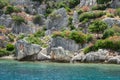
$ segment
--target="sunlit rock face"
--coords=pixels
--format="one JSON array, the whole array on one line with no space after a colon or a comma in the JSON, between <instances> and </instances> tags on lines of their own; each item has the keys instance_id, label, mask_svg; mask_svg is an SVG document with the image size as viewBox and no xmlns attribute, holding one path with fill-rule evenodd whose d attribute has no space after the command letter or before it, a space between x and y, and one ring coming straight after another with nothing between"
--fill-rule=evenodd
<instances>
[{"instance_id":1,"label":"sunlit rock face","mask_svg":"<svg viewBox=\"0 0 120 80\"><path fill-rule=\"evenodd\" d=\"M107 23L109 27L114 27L112 26L116 25L120 26L120 20L119 19L111 18L106 18L102 20L106 23Z\"/></svg>"},{"instance_id":2,"label":"sunlit rock face","mask_svg":"<svg viewBox=\"0 0 120 80\"><path fill-rule=\"evenodd\" d=\"M40 45L28 43L28 42L24 40L20 40L18 41L17 41L15 45L16 49L16 55L15 55L17 60L25 60L23 61L30 60L41 60L39 61L43 60L47 60L51 58L50 57L49 55L46 55L46 49L41 48L41 46Z\"/></svg>"},{"instance_id":3,"label":"sunlit rock face","mask_svg":"<svg viewBox=\"0 0 120 80\"><path fill-rule=\"evenodd\" d=\"M73 51L77 51L83 47L81 45L76 43L74 40L70 40L59 37L56 38L53 38L51 42L51 47L57 47L61 46L62 47L66 50Z\"/></svg>"},{"instance_id":4,"label":"sunlit rock face","mask_svg":"<svg viewBox=\"0 0 120 80\"><path fill-rule=\"evenodd\" d=\"M79 8L80 7L87 6L91 7L97 4L96 0L80 0Z\"/></svg>"},{"instance_id":5,"label":"sunlit rock face","mask_svg":"<svg viewBox=\"0 0 120 80\"><path fill-rule=\"evenodd\" d=\"M72 22L75 27L78 28L79 20L79 18L78 20L79 16L77 12L78 11L74 11L73 17L73 21Z\"/></svg>"},{"instance_id":6,"label":"sunlit rock face","mask_svg":"<svg viewBox=\"0 0 120 80\"><path fill-rule=\"evenodd\" d=\"M1 15L0 18L0 25L3 25L8 28L11 28L11 26L13 22L13 21L10 15Z\"/></svg>"},{"instance_id":7,"label":"sunlit rock face","mask_svg":"<svg viewBox=\"0 0 120 80\"><path fill-rule=\"evenodd\" d=\"M13 23L12 28L12 32L16 34L23 33L28 33L26 34L34 33L38 30L34 27L31 27L31 26L24 23L20 24L20 25Z\"/></svg>"},{"instance_id":8,"label":"sunlit rock face","mask_svg":"<svg viewBox=\"0 0 120 80\"><path fill-rule=\"evenodd\" d=\"M71 58L74 54L69 52L69 51L63 49L65 48L60 47L56 47L58 48L52 48L51 51L50 56L51 54L51 60L58 61L68 61L69 62Z\"/></svg>"},{"instance_id":9,"label":"sunlit rock face","mask_svg":"<svg viewBox=\"0 0 120 80\"><path fill-rule=\"evenodd\" d=\"M40 46L40 45L33 44L27 43L27 42L23 40L19 40L19 42L18 40L15 46L16 46L16 56L18 60L23 60L21 59L25 60L29 59L30 60L36 60L36 55L38 55L41 50L42 50ZM28 57L30 58L27 58Z\"/></svg>"},{"instance_id":10,"label":"sunlit rock face","mask_svg":"<svg viewBox=\"0 0 120 80\"><path fill-rule=\"evenodd\" d=\"M54 29L59 30L67 26L68 24L68 18L66 10L64 8L60 8L62 9L59 9L50 14L51 15L47 18L46 25L47 29Z\"/></svg>"},{"instance_id":11,"label":"sunlit rock face","mask_svg":"<svg viewBox=\"0 0 120 80\"><path fill-rule=\"evenodd\" d=\"M119 8L120 6L120 0L112 0L112 2L111 7L115 8Z\"/></svg>"}]
</instances>

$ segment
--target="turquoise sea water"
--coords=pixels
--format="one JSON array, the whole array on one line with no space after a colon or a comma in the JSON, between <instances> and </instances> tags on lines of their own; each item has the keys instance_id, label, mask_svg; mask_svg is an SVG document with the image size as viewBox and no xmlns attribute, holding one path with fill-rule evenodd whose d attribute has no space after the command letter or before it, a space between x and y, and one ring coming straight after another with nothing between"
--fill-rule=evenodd
<instances>
[{"instance_id":1,"label":"turquoise sea water","mask_svg":"<svg viewBox=\"0 0 120 80\"><path fill-rule=\"evenodd\" d=\"M120 65L103 64L70 64L62 63L64 64L60 63L47 63L31 62L24 62L10 61L0 60L0 80L120 80Z\"/></svg>"}]
</instances>

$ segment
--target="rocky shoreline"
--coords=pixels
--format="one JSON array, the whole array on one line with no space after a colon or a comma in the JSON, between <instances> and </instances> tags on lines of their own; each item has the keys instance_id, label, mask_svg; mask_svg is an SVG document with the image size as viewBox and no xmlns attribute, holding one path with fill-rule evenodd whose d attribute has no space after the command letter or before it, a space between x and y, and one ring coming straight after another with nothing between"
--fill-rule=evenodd
<instances>
[{"instance_id":1,"label":"rocky shoreline","mask_svg":"<svg viewBox=\"0 0 120 80\"><path fill-rule=\"evenodd\" d=\"M78 62L79 63L107 63L120 64L120 7L120 2L117 0L62 0L22 0L18 1L18 0L9 1L4 0L0 0L0 59L14 59L20 61L40 61L61 62L74 63Z\"/></svg>"}]
</instances>

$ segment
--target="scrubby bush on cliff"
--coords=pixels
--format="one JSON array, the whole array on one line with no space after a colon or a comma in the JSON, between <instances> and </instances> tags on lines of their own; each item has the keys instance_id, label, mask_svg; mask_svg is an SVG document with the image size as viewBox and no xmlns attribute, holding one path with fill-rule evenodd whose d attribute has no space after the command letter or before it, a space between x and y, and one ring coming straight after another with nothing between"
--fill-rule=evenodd
<instances>
[{"instance_id":1,"label":"scrubby bush on cliff","mask_svg":"<svg viewBox=\"0 0 120 80\"><path fill-rule=\"evenodd\" d=\"M105 32L103 34L103 39L113 36L114 36L115 33L113 29L109 29L105 30Z\"/></svg>"},{"instance_id":2,"label":"scrubby bush on cliff","mask_svg":"<svg viewBox=\"0 0 120 80\"><path fill-rule=\"evenodd\" d=\"M20 12L21 12L21 9L13 6L11 6L10 5L6 7L5 14L10 14L14 12L17 12L15 13Z\"/></svg>"},{"instance_id":3,"label":"scrubby bush on cliff","mask_svg":"<svg viewBox=\"0 0 120 80\"><path fill-rule=\"evenodd\" d=\"M9 51L13 51L15 49L14 45L10 44L7 44L6 50Z\"/></svg>"},{"instance_id":4,"label":"scrubby bush on cliff","mask_svg":"<svg viewBox=\"0 0 120 80\"><path fill-rule=\"evenodd\" d=\"M116 8L117 15L120 16L120 8L118 8L117 10Z\"/></svg>"},{"instance_id":5,"label":"scrubby bush on cliff","mask_svg":"<svg viewBox=\"0 0 120 80\"><path fill-rule=\"evenodd\" d=\"M94 19L102 16L106 14L106 13L101 11L97 11L95 12L88 12L82 13L79 17L79 21L81 22L85 20L86 19Z\"/></svg>"},{"instance_id":6,"label":"scrubby bush on cliff","mask_svg":"<svg viewBox=\"0 0 120 80\"><path fill-rule=\"evenodd\" d=\"M25 19L23 17L19 16L13 16L13 19L15 23L19 25L23 23L25 23Z\"/></svg>"},{"instance_id":7,"label":"scrubby bush on cliff","mask_svg":"<svg viewBox=\"0 0 120 80\"><path fill-rule=\"evenodd\" d=\"M108 38L104 40L98 40L95 44L88 47L84 49L84 53L87 53L91 51L95 51L99 49L109 49L115 51L120 51L120 36L115 36Z\"/></svg>"},{"instance_id":8,"label":"scrubby bush on cliff","mask_svg":"<svg viewBox=\"0 0 120 80\"><path fill-rule=\"evenodd\" d=\"M25 39L30 43L35 44L39 44L40 46L41 42L41 41L39 37L34 37L34 35L31 35Z\"/></svg>"},{"instance_id":9,"label":"scrubby bush on cliff","mask_svg":"<svg viewBox=\"0 0 120 80\"><path fill-rule=\"evenodd\" d=\"M93 33L103 33L105 29L107 29L108 26L105 22L98 20L94 21L89 27L89 31Z\"/></svg>"},{"instance_id":10,"label":"scrubby bush on cliff","mask_svg":"<svg viewBox=\"0 0 120 80\"><path fill-rule=\"evenodd\" d=\"M0 24L0 29L5 29L5 26L1 25Z\"/></svg>"},{"instance_id":11,"label":"scrubby bush on cliff","mask_svg":"<svg viewBox=\"0 0 120 80\"><path fill-rule=\"evenodd\" d=\"M84 44L86 41L86 35L79 31L64 31L62 32L54 32L52 37L54 37L54 38L59 36L60 37L68 39L72 39L73 40L77 43Z\"/></svg>"},{"instance_id":12,"label":"scrubby bush on cliff","mask_svg":"<svg viewBox=\"0 0 120 80\"><path fill-rule=\"evenodd\" d=\"M34 37L41 37L45 36L45 31L41 30L37 31L34 35Z\"/></svg>"},{"instance_id":13,"label":"scrubby bush on cliff","mask_svg":"<svg viewBox=\"0 0 120 80\"><path fill-rule=\"evenodd\" d=\"M1 9L8 5L8 1L6 0L0 0L0 9Z\"/></svg>"},{"instance_id":14,"label":"scrubby bush on cliff","mask_svg":"<svg viewBox=\"0 0 120 80\"><path fill-rule=\"evenodd\" d=\"M100 4L105 4L111 1L112 0L97 0L97 3Z\"/></svg>"},{"instance_id":15,"label":"scrubby bush on cliff","mask_svg":"<svg viewBox=\"0 0 120 80\"><path fill-rule=\"evenodd\" d=\"M41 15L36 15L33 20L34 23L37 24L41 25L42 21Z\"/></svg>"},{"instance_id":16,"label":"scrubby bush on cliff","mask_svg":"<svg viewBox=\"0 0 120 80\"><path fill-rule=\"evenodd\" d=\"M92 10L104 10L108 7L107 6L103 4L104 5L96 5L92 7Z\"/></svg>"}]
</instances>

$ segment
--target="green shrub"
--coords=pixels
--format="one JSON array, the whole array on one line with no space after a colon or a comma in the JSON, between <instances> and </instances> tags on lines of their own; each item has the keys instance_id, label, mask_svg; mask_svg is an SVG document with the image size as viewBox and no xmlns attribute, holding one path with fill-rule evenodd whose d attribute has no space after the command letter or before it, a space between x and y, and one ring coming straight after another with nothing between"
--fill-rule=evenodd
<instances>
[{"instance_id":1,"label":"green shrub","mask_svg":"<svg viewBox=\"0 0 120 80\"><path fill-rule=\"evenodd\" d=\"M30 43L34 44L38 44L41 45L42 44L40 38L38 37L34 37L34 35L31 35L25 39Z\"/></svg>"},{"instance_id":2,"label":"green shrub","mask_svg":"<svg viewBox=\"0 0 120 80\"><path fill-rule=\"evenodd\" d=\"M34 35L36 37L41 37L45 36L45 31L41 30L37 31Z\"/></svg>"},{"instance_id":3,"label":"green shrub","mask_svg":"<svg viewBox=\"0 0 120 80\"><path fill-rule=\"evenodd\" d=\"M69 25L70 29L71 30L75 30L76 29L74 25Z\"/></svg>"},{"instance_id":4,"label":"green shrub","mask_svg":"<svg viewBox=\"0 0 120 80\"><path fill-rule=\"evenodd\" d=\"M0 57L5 56L7 56L15 53L15 50L11 51L7 51L6 49L0 49Z\"/></svg>"},{"instance_id":5,"label":"green shrub","mask_svg":"<svg viewBox=\"0 0 120 80\"><path fill-rule=\"evenodd\" d=\"M116 8L117 15L120 16L120 8L118 8L117 10Z\"/></svg>"},{"instance_id":6,"label":"green shrub","mask_svg":"<svg viewBox=\"0 0 120 80\"><path fill-rule=\"evenodd\" d=\"M112 0L97 0L97 3L100 4L105 4L111 1Z\"/></svg>"},{"instance_id":7,"label":"green shrub","mask_svg":"<svg viewBox=\"0 0 120 80\"><path fill-rule=\"evenodd\" d=\"M9 51L13 51L15 49L14 45L10 44L7 44L6 50Z\"/></svg>"},{"instance_id":8,"label":"green shrub","mask_svg":"<svg viewBox=\"0 0 120 80\"><path fill-rule=\"evenodd\" d=\"M1 9L8 5L8 1L6 0L0 0L0 9Z\"/></svg>"},{"instance_id":9,"label":"green shrub","mask_svg":"<svg viewBox=\"0 0 120 80\"><path fill-rule=\"evenodd\" d=\"M20 34L17 38L17 40L23 39L25 36L24 34Z\"/></svg>"},{"instance_id":10,"label":"green shrub","mask_svg":"<svg viewBox=\"0 0 120 80\"><path fill-rule=\"evenodd\" d=\"M21 9L10 5L6 7L5 15L6 14L10 14L14 12L19 13L17 12L21 12Z\"/></svg>"},{"instance_id":11,"label":"green shrub","mask_svg":"<svg viewBox=\"0 0 120 80\"><path fill-rule=\"evenodd\" d=\"M14 12L14 6L7 6L5 13L8 14L10 14Z\"/></svg>"},{"instance_id":12,"label":"green shrub","mask_svg":"<svg viewBox=\"0 0 120 80\"><path fill-rule=\"evenodd\" d=\"M100 5L94 6L93 5L92 10L104 10L108 7L107 6L103 4L104 5Z\"/></svg>"},{"instance_id":13,"label":"green shrub","mask_svg":"<svg viewBox=\"0 0 120 80\"><path fill-rule=\"evenodd\" d=\"M14 42L15 35L11 33L7 35L9 36L8 37L11 42Z\"/></svg>"},{"instance_id":14,"label":"green shrub","mask_svg":"<svg viewBox=\"0 0 120 80\"><path fill-rule=\"evenodd\" d=\"M1 25L0 24L0 29L5 29L5 26Z\"/></svg>"},{"instance_id":15,"label":"green shrub","mask_svg":"<svg viewBox=\"0 0 120 80\"><path fill-rule=\"evenodd\" d=\"M69 5L69 8L73 8L79 4L80 2L80 0L70 0L68 1Z\"/></svg>"},{"instance_id":16,"label":"green shrub","mask_svg":"<svg viewBox=\"0 0 120 80\"><path fill-rule=\"evenodd\" d=\"M84 12L80 9L78 12L79 15L83 13Z\"/></svg>"},{"instance_id":17,"label":"green shrub","mask_svg":"<svg viewBox=\"0 0 120 80\"><path fill-rule=\"evenodd\" d=\"M72 31L70 35L70 39L75 40L76 43L79 43L84 44L86 41L86 37L83 33L75 31Z\"/></svg>"},{"instance_id":18,"label":"green shrub","mask_svg":"<svg viewBox=\"0 0 120 80\"><path fill-rule=\"evenodd\" d=\"M103 33L105 29L107 29L108 26L105 22L98 20L94 21L89 27L89 31L93 33Z\"/></svg>"},{"instance_id":19,"label":"green shrub","mask_svg":"<svg viewBox=\"0 0 120 80\"><path fill-rule=\"evenodd\" d=\"M84 44L86 41L86 35L79 31L67 31L59 32L61 31L57 32L54 32L52 37L55 38L56 37L60 37L69 39L73 40L77 43Z\"/></svg>"},{"instance_id":20,"label":"green shrub","mask_svg":"<svg viewBox=\"0 0 120 80\"><path fill-rule=\"evenodd\" d=\"M87 34L86 37L86 42L90 42L93 41L93 35L89 34Z\"/></svg>"},{"instance_id":21,"label":"green shrub","mask_svg":"<svg viewBox=\"0 0 120 80\"><path fill-rule=\"evenodd\" d=\"M73 18L71 17L69 17L68 22L69 25L72 25Z\"/></svg>"},{"instance_id":22,"label":"green shrub","mask_svg":"<svg viewBox=\"0 0 120 80\"><path fill-rule=\"evenodd\" d=\"M113 29L109 29L105 30L105 32L103 34L103 39L113 36L114 36L115 33Z\"/></svg>"},{"instance_id":23,"label":"green shrub","mask_svg":"<svg viewBox=\"0 0 120 80\"><path fill-rule=\"evenodd\" d=\"M15 23L19 25L23 23L25 23L25 19L23 17L19 16L13 16L13 19Z\"/></svg>"},{"instance_id":24,"label":"green shrub","mask_svg":"<svg viewBox=\"0 0 120 80\"><path fill-rule=\"evenodd\" d=\"M34 19L33 20L34 23L37 24L41 25L42 21L41 15L36 15Z\"/></svg>"},{"instance_id":25,"label":"green shrub","mask_svg":"<svg viewBox=\"0 0 120 80\"><path fill-rule=\"evenodd\" d=\"M98 40L95 44L84 49L84 53L87 53L91 51L95 51L99 49L109 49L115 51L120 51L120 36L114 36L109 38L108 38L104 40Z\"/></svg>"},{"instance_id":26,"label":"green shrub","mask_svg":"<svg viewBox=\"0 0 120 80\"><path fill-rule=\"evenodd\" d=\"M107 17L115 18L114 17L115 15L110 13L105 14L107 15Z\"/></svg>"},{"instance_id":27,"label":"green shrub","mask_svg":"<svg viewBox=\"0 0 120 80\"><path fill-rule=\"evenodd\" d=\"M95 12L87 12L83 13L79 16L79 20L80 22L85 20L86 19L94 19L102 16L105 15L105 12L99 11Z\"/></svg>"}]
</instances>

